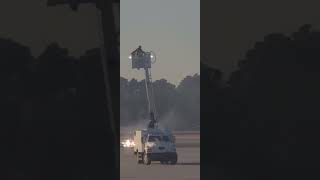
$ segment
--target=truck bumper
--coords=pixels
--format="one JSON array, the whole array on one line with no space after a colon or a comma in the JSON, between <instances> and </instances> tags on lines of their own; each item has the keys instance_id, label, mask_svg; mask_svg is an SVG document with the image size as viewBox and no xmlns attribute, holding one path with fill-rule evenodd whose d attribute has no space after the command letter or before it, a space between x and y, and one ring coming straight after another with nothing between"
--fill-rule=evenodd
<instances>
[{"instance_id":1,"label":"truck bumper","mask_svg":"<svg viewBox=\"0 0 320 180\"><path fill-rule=\"evenodd\" d=\"M148 158L152 161L169 161L173 159L177 159L177 153L175 152L168 152L164 153L149 153L147 154Z\"/></svg>"}]
</instances>

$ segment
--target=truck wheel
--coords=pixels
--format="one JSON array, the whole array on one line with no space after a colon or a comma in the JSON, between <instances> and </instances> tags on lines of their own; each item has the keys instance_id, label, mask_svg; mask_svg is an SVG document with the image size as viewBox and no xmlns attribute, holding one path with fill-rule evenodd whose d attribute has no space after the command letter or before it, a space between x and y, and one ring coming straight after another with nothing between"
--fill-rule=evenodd
<instances>
[{"instance_id":1,"label":"truck wheel","mask_svg":"<svg viewBox=\"0 0 320 180\"><path fill-rule=\"evenodd\" d=\"M161 164L168 164L168 161L164 160L165 161L161 161Z\"/></svg>"},{"instance_id":2,"label":"truck wheel","mask_svg":"<svg viewBox=\"0 0 320 180\"><path fill-rule=\"evenodd\" d=\"M168 161L164 160L159 162L162 164L168 164Z\"/></svg>"},{"instance_id":3,"label":"truck wheel","mask_svg":"<svg viewBox=\"0 0 320 180\"><path fill-rule=\"evenodd\" d=\"M177 162L177 158L175 158L170 161L171 165L175 165Z\"/></svg>"},{"instance_id":4,"label":"truck wheel","mask_svg":"<svg viewBox=\"0 0 320 180\"><path fill-rule=\"evenodd\" d=\"M143 160L144 158L144 162L146 165L150 165L151 164L151 160L149 159L146 153L145 152L144 156Z\"/></svg>"}]
</instances>

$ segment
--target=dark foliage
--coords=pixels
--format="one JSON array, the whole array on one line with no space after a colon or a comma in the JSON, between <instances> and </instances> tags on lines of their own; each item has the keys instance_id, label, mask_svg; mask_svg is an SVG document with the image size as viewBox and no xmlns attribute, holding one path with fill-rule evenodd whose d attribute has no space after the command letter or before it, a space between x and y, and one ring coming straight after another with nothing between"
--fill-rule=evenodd
<instances>
[{"instance_id":1,"label":"dark foliage","mask_svg":"<svg viewBox=\"0 0 320 180\"><path fill-rule=\"evenodd\" d=\"M112 177L108 170L114 167L113 149L107 145L113 142L106 112L104 83L99 51L94 49L79 58L75 58L68 55L68 50L60 47L57 43L51 43L37 59L31 56L29 48L7 39L0 39L1 78L2 86L0 93L1 103L1 137L5 139L2 144L5 150L2 162L7 168L7 176L12 179L79 179L87 177L93 179Z\"/></svg>"},{"instance_id":2,"label":"dark foliage","mask_svg":"<svg viewBox=\"0 0 320 180\"><path fill-rule=\"evenodd\" d=\"M319 159L320 161L318 140L320 136L318 129L319 114L320 88L319 84L320 80L320 31L312 31L309 25L305 25L291 36L275 33L265 36L264 41L256 43L253 49L248 51L245 58L239 62L239 68L233 73L226 86L214 86L216 80L203 79L201 89L210 97L205 97L201 109L206 115L202 114L202 126L205 127L202 133L214 141L212 148L207 149L202 156L207 163L216 168L222 168L225 176L229 175L233 179L287 179L295 177L301 179L308 179L317 173ZM216 94L222 91L222 96ZM205 78L204 72L201 77Z\"/></svg>"},{"instance_id":3,"label":"dark foliage","mask_svg":"<svg viewBox=\"0 0 320 180\"><path fill-rule=\"evenodd\" d=\"M196 74L193 76L188 76L183 79L177 87L164 79L157 80L153 83L153 87L155 96L155 100L159 122L161 125L170 127L171 129L190 130L198 130L200 121L200 75ZM146 93L146 89L144 80L138 81L135 79L128 80L121 77L120 82L120 98L121 120L121 126L135 125L143 122L147 123L148 113Z\"/></svg>"}]
</instances>

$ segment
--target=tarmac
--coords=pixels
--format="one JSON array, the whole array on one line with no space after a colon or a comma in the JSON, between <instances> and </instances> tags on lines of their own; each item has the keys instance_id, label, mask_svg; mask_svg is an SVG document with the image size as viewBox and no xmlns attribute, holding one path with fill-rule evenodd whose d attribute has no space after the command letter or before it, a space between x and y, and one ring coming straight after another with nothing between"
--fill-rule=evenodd
<instances>
[{"instance_id":1,"label":"tarmac","mask_svg":"<svg viewBox=\"0 0 320 180\"><path fill-rule=\"evenodd\" d=\"M136 156L133 154L133 150L130 148L121 148L120 157L120 179L123 180L151 180L164 180L162 179L171 180L200 180L200 133L180 132L176 134L176 144L178 156L178 161L176 165L164 164L160 164L160 162L153 161L151 165L137 164Z\"/></svg>"}]
</instances>

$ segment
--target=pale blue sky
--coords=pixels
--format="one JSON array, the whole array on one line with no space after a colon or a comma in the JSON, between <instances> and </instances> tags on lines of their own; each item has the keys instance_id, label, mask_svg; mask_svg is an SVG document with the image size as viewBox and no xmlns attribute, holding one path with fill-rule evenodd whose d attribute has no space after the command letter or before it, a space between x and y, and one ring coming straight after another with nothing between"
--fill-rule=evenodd
<instances>
[{"instance_id":1,"label":"pale blue sky","mask_svg":"<svg viewBox=\"0 0 320 180\"><path fill-rule=\"evenodd\" d=\"M142 46L143 50L148 51L153 50L157 56L157 61L152 68L152 75L154 80L165 78L171 83L178 84L185 76L194 74L200 72L200 1L194 0L121 0L120 9L120 28L121 38L120 42L121 50L121 66L120 75L129 79L134 78L141 79L145 76L143 70L136 70L131 69L131 63L128 57L130 53L140 45Z\"/></svg>"}]
</instances>

